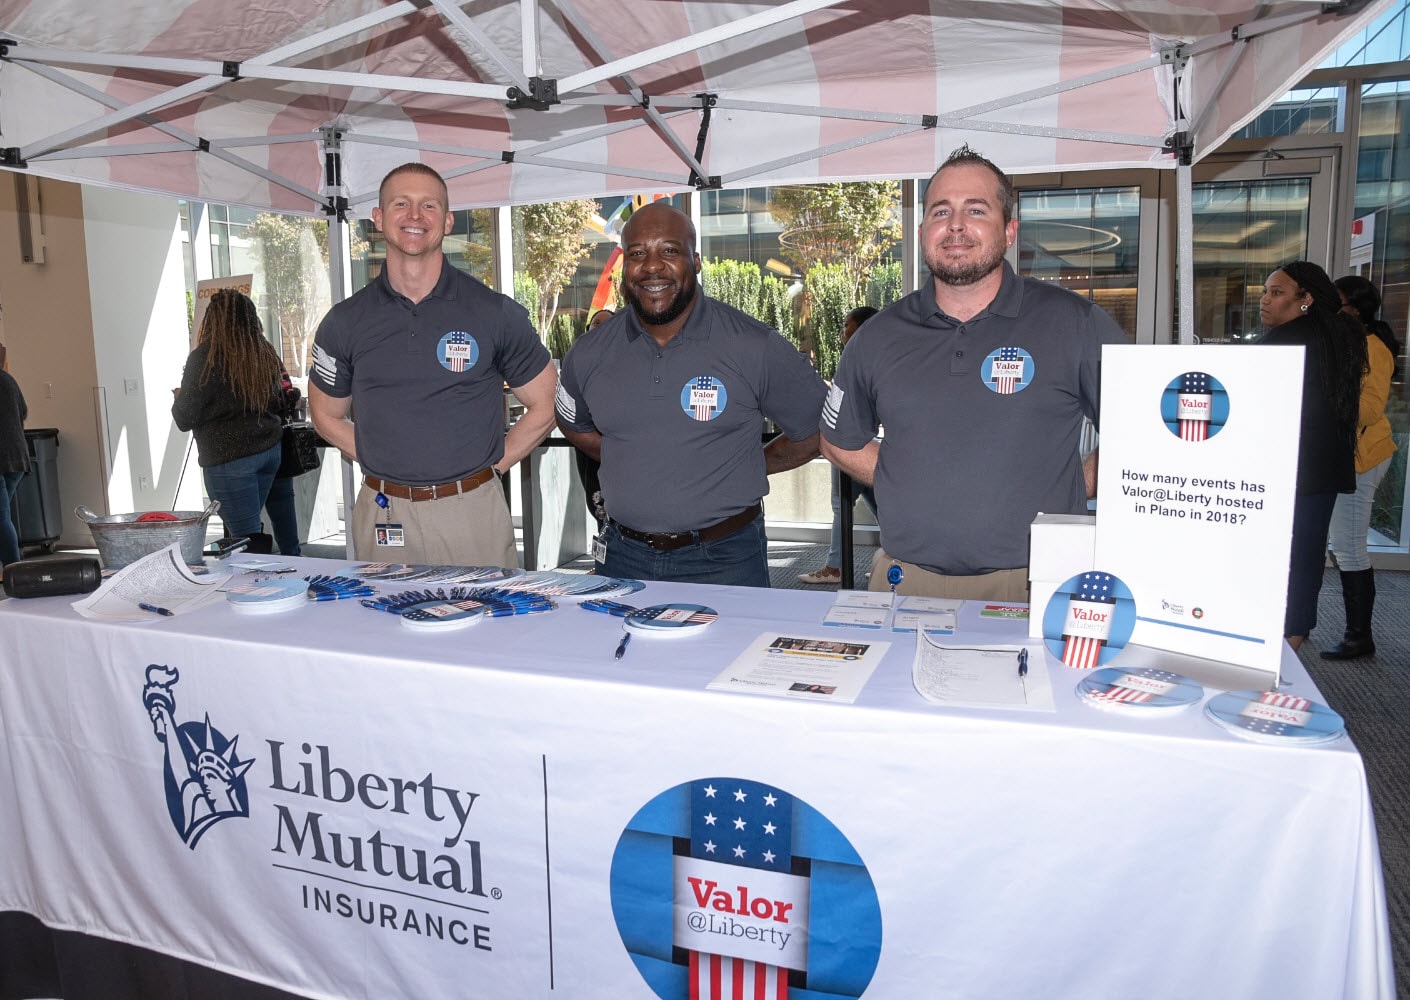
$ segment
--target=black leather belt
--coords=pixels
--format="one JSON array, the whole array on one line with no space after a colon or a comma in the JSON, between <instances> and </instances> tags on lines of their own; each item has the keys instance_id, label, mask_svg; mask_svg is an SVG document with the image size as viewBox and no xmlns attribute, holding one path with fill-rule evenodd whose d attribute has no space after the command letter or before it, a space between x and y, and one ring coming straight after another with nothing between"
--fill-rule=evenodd
<instances>
[{"instance_id":1,"label":"black leather belt","mask_svg":"<svg viewBox=\"0 0 1410 1000\"><path fill-rule=\"evenodd\" d=\"M750 507L717 523L696 531L665 533L657 533L636 531L614 520L611 522L624 537L646 544L658 551L671 551L693 544L711 542L735 533L753 522L762 512L762 503L756 503Z\"/></svg>"},{"instance_id":2,"label":"black leather belt","mask_svg":"<svg viewBox=\"0 0 1410 1000\"><path fill-rule=\"evenodd\" d=\"M482 470L455 482L422 486L412 486L388 482L373 476L364 476L364 483L371 489L382 494L416 502L436 499L469 492L494 479L493 467L487 467Z\"/></svg>"}]
</instances>

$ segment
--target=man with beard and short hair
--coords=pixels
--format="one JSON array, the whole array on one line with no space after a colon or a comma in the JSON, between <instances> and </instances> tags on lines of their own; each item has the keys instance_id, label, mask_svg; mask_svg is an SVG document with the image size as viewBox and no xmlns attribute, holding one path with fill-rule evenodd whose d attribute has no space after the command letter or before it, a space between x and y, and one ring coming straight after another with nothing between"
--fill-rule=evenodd
<instances>
[{"instance_id":1,"label":"man with beard and short hair","mask_svg":"<svg viewBox=\"0 0 1410 1000\"><path fill-rule=\"evenodd\" d=\"M559 426L573 444L601 462L600 484L609 520L595 544L597 572L616 577L769 587L762 498L768 491L767 475L801 466L818 454L817 419L826 388L805 357L775 330L700 292L695 229L686 215L659 201L635 211L623 229L623 294L632 308L578 338L563 361L556 406ZM762 445L765 418L775 421L783 433Z\"/></svg>"},{"instance_id":2,"label":"man with beard and short hair","mask_svg":"<svg viewBox=\"0 0 1410 1000\"><path fill-rule=\"evenodd\" d=\"M552 428L555 369L524 308L451 265L441 247L454 224L444 180L432 168L413 162L396 167L383 178L373 220L386 241L386 262L381 274L353 296L333 306L316 332L309 381L310 414L320 435L366 472L355 504L350 528L357 558L412 563L515 566L518 561L513 526L498 475L529 454ZM503 386L508 383L526 411L505 434Z\"/></svg>"},{"instance_id":3,"label":"man with beard and short hair","mask_svg":"<svg viewBox=\"0 0 1410 1000\"><path fill-rule=\"evenodd\" d=\"M822 417L822 452L852 478L875 487L881 545L872 564L871 589L886 590L888 565L902 565L901 593L1000 601L1027 601L1028 528L1037 513L1084 513L1095 490L1095 458L1084 464L1079 448L1084 417L1097 421L1101 345L1128 342L1121 328L1095 303L1048 283L1017 276L1004 259L1018 232L1013 186L997 166L963 145L934 173L926 188L919 243L933 280L870 320L853 338L839 365Z\"/></svg>"}]
</instances>

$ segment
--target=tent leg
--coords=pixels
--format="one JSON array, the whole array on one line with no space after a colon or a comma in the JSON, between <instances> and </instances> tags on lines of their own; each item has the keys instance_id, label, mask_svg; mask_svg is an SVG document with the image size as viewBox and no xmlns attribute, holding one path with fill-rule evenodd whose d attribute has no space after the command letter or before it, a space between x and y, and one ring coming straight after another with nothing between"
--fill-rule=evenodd
<instances>
[{"instance_id":1,"label":"tent leg","mask_svg":"<svg viewBox=\"0 0 1410 1000\"><path fill-rule=\"evenodd\" d=\"M1192 167L1186 164L1176 166L1177 204L1177 283L1178 291L1176 341L1181 344L1194 344L1198 342L1194 311L1194 283L1192 205Z\"/></svg>"}]
</instances>

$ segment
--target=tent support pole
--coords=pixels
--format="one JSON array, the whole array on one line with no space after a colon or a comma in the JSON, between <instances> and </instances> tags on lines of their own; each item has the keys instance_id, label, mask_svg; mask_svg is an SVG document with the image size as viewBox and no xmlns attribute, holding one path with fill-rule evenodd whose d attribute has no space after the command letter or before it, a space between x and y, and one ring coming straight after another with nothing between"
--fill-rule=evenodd
<instances>
[{"instance_id":1,"label":"tent support pole","mask_svg":"<svg viewBox=\"0 0 1410 1000\"><path fill-rule=\"evenodd\" d=\"M1177 316L1177 342L1181 344L1196 344L1198 340L1195 330L1192 200L1192 164L1182 159L1176 168L1177 210L1177 279L1178 293Z\"/></svg>"},{"instance_id":2,"label":"tent support pole","mask_svg":"<svg viewBox=\"0 0 1410 1000\"><path fill-rule=\"evenodd\" d=\"M335 127L320 128L324 167L323 192L326 198L324 210L327 215L328 235L327 235L330 301L335 304L347 298L351 287L347 187L344 179L341 146L343 138L342 130ZM352 462L340 454L340 475L345 527L345 558L355 558L353 533L349 529L356 497Z\"/></svg>"}]
</instances>

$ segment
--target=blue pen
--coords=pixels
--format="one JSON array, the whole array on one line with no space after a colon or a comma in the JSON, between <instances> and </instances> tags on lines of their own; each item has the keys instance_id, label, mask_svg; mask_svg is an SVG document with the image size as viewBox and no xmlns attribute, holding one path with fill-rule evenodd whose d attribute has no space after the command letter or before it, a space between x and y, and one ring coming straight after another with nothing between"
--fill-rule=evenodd
<instances>
[{"instance_id":1,"label":"blue pen","mask_svg":"<svg viewBox=\"0 0 1410 1000\"><path fill-rule=\"evenodd\" d=\"M626 650L631 637L631 633L624 632L623 636L616 648L614 658L620 660L623 656Z\"/></svg>"},{"instance_id":2,"label":"blue pen","mask_svg":"<svg viewBox=\"0 0 1410 1000\"><path fill-rule=\"evenodd\" d=\"M168 617L173 616L174 613L170 610L165 608L146 603L139 603L139 609L152 614Z\"/></svg>"},{"instance_id":3,"label":"blue pen","mask_svg":"<svg viewBox=\"0 0 1410 1000\"><path fill-rule=\"evenodd\" d=\"M579 606L584 610L607 614L619 617L624 617L640 609L635 607L603 599L583 601Z\"/></svg>"},{"instance_id":4,"label":"blue pen","mask_svg":"<svg viewBox=\"0 0 1410 1000\"><path fill-rule=\"evenodd\" d=\"M1021 678L1025 677L1028 671L1028 652L1027 647L1020 649L1017 657L1018 661L1018 673Z\"/></svg>"}]
</instances>

